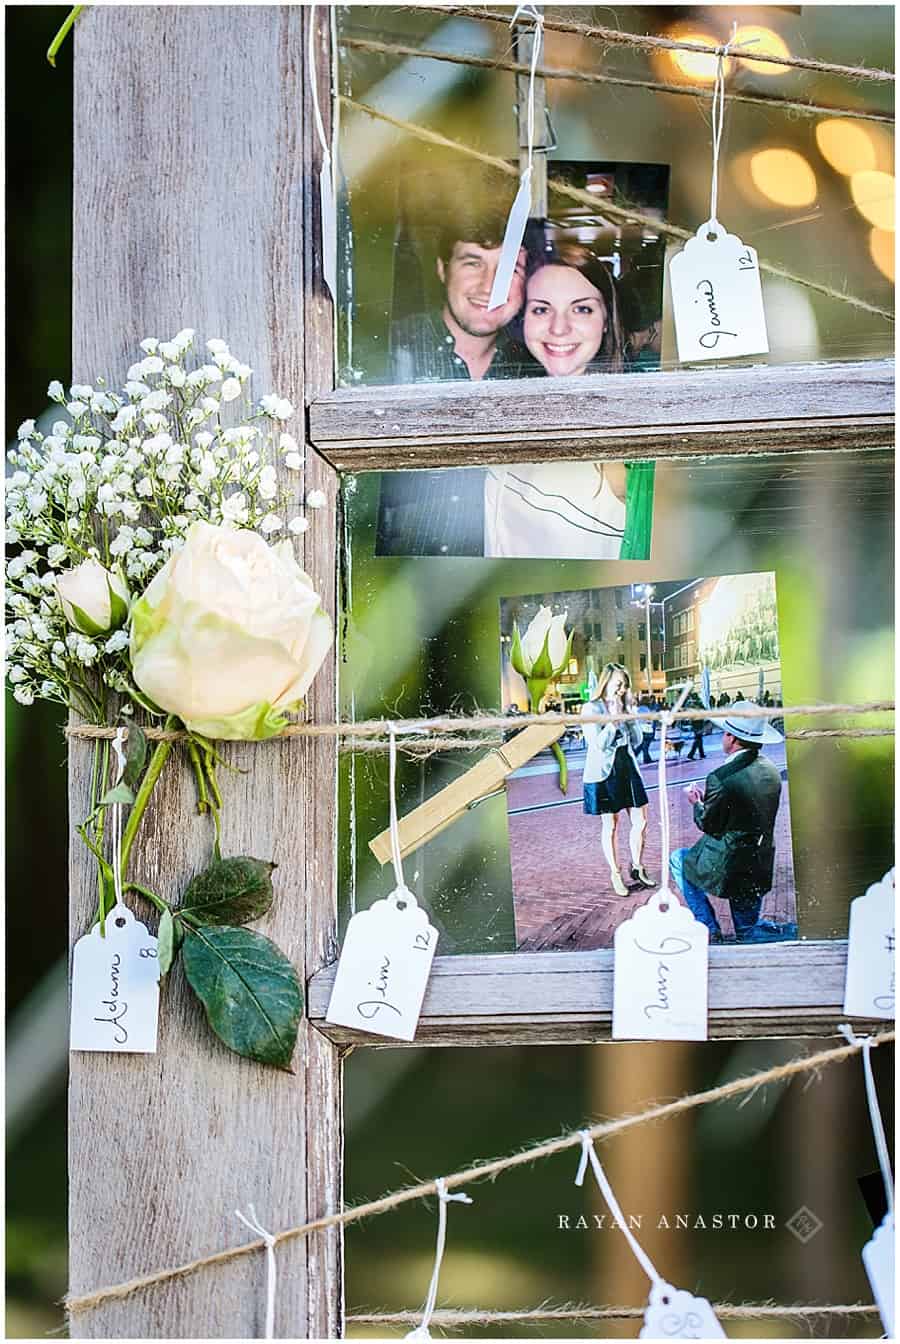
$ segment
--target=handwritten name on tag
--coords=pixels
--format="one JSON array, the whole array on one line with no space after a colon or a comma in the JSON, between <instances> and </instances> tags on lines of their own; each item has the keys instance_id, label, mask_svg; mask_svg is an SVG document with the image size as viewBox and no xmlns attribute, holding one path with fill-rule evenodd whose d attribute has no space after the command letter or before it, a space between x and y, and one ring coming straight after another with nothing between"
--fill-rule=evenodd
<instances>
[{"instance_id":1,"label":"handwritten name on tag","mask_svg":"<svg viewBox=\"0 0 900 1344\"><path fill-rule=\"evenodd\" d=\"M862 1257L876 1303L888 1338L894 1337L895 1315L895 1259L894 1254L895 1238L893 1213L888 1213L870 1241L863 1248Z\"/></svg>"},{"instance_id":2,"label":"handwritten name on tag","mask_svg":"<svg viewBox=\"0 0 900 1344\"><path fill-rule=\"evenodd\" d=\"M869 887L865 894L854 899L851 904L848 940L848 956L845 986L844 1011L847 1015L874 1018L895 1018L895 886L893 869L880 882Z\"/></svg>"},{"instance_id":3,"label":"handwritten name on tag","mask_svg":"<svg viewBox=\"0 0 900 1344\"><path fill-rule=\"evenodd\" d=\"M671 260L669 268L678 357L682 362L736 357L769 352L757 252L736 236L728 233L717 223L708 220Z\"/></svg>"},{"instance_id":4,"label":"handwritten name on tag","mask_svg":"<svg viewBox=\"0 0 900 1344\"><path fill-rule=\"evenodd\" d=\"M158 1011L159 999L157 941L124 905L115 906L106 919L106 937L101 936L99 924L75 943L73 959L70 1046L71 1050L155 1053L157 1046Z\"/></svg>"},{"instance_id":5,"label":"handwritten name on tag","mask_svg":"<svg viewBox=\"0 0 900 1344\"><path fill-rule=\"evenodd\" d=\"M661 1339L681 1338L686 1339L710 1339L727 1338L707 1299L695 1296L684 1290L677 1290L664 1281L657 1281L652 1287L642 1329L639 1337Z\"/></svg>"},{"instance_id":6,"label":"handwritten name on tag","mask_svg":"<svg viewBox=\"0 0 900 1344\"><path fill-rule=\"evenodd\" d=\"M352 917L345 936L326 1018L328 1022L395 1039L410 1041L414 1039L426 987L439 935L409 890L399 886L391 895Z\"/></svg>"},{"instance_id":7,"label":"handwritten name on tag","mask_svg":"<svg viewBox=\"0 0 900 1344\"><path fill-rule=\"evenodd\" d=\"M613 1039L702 1040L708 1039L707 1012L708 990L708 929L666 889L657 892L615 931L614 951Z\"/></svg>"}]
</instances>

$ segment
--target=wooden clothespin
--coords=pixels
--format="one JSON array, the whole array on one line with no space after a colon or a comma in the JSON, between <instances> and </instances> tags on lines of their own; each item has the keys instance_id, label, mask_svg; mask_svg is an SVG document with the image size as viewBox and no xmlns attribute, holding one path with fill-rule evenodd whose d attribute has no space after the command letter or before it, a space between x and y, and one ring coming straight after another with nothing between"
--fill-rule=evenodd
<instances>
[{"instance_id":1,"label":"wooden clothespin","mask_svg":"<svg viewBox=\"0 0 900 1344\"><path fill-rule=\"evenodd\" d=\"M496 747L463 775L401 819L399 825L401 856L406 857L460 818L476 803L503 787L507 776L561 737L566 730L566 724L539 725L535 724L524 729L501 746ZM369 842L369 847L382 866L391 860L390 830L386 829Z\"/></svg>"}]
</instances>

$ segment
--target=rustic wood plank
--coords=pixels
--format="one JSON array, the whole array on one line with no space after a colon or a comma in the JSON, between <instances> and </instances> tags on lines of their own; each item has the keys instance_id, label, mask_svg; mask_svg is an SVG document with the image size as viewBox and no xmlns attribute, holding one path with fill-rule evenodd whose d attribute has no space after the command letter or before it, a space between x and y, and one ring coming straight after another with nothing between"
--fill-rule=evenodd
<instances>
[{"instance_id":1,"label":"rustic wood plank","mask_svg":"<svg viewBox=\"0 0 900 1344\"><path fill-rule=\"evenodd\" d=\"M893 442L894 372L893 360L705 369L646 374L589 375L576 379L532 379L512 382L428 384L337 390L312 402L309 415L311 441L340 470L355 471L407 467L452 466L491 461L533 461L560 457L621 458L693 456L712 453L787 452L872 447Z\"/></svg>"},{"instance_id":2,"label":"rustic wood plank","mask_svg":"<svg viewBox=\"0 0 900 1344\"><path fill-rule=\"evenodd\" d=\"M415 1044L586 1043L610 1039L613 995L613 950L584 952L443 956L435 957ZM843 997L847 949L845 940L712 947L709 951L709 1037L832 1035L843 1018ZM309 988L309 1013L314 1026L340 1044L376 1044L376 1038L324 1021L336 968L332 964L314 976ZM877 1023L860 1023L859 1030L877 1029Z\"/></svg>"},{"instance_id":3,"label":"rustic wood plank","mask_svg":"<svg viewBox=\"0 0 900 1344\"><path fill-rule=\"evenodd\" d=\"M304 110L305 22L303 7L98 7L87 10L76 30L74 294L74 377L86 381L102 374L118 386L140 338L194 326L202 337L223 336L253 365L255 393L276 389L302 406L306 354L315 391L325 390L330 364L330 303L320 294L304 309L301 278L313 246L303 207L311 175L301 167L310 139ZM70 1290L76 1294L219 1249L245 1235L232 1210L252 1202L264 1224L277 1229L340 1207L340 1049L304 1023L292 1075L242 1061L218 1044L177 968L162 990L159 1053L145 1057L74 1054L70 1074ZM274 912L261 924L305 975L334 955L334 745L283 742L226 747L227 759L253 773L225 776L224 849L273 857L278 863ZM98 1338L246 1338L262 1334L265 1272L262 1257L248 1257L76 1316L72 1335ZM173 901L211 853L212 834L194 812L193 782L182 759L171 761L135 850L134 874ZM327 1232L279 1248L278 1338L335 1336L341 1326L340 1237ZM334 513L321 509L307 535L305 563L333 611ZM71 844L71 938L83 934L93 915L95 891L86 852L76 837ZM75 740L70 750L72 828L86 813L91 747ZM314 715L334 716L334 669L321 673L310 700ZM308 483L335 492L333 471L312 459Z\"/></svg>"}]
</instances>

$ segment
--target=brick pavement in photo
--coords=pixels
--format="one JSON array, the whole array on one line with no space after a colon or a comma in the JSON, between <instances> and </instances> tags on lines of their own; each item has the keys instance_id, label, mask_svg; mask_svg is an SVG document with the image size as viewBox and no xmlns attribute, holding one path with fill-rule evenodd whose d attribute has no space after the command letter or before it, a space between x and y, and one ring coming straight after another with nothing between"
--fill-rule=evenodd
<instances>
[{"instance_id":1,"label":"brick pavement in photo","mask_svg":"<svg viewBox=\"0 0 900 1344\"><path fill-rule=\"evenodd\" d=\"M647 889L636 887L628 898L618 898L613 891L600 843L600 817L584 815L582 804L583 749L569 753L568 795L560 794L555 761L544 753L508 780L509 835L518 950L586 950L612 946L615 928L649 897ZM761 917L783 923L797 921L790 830L790 813L783 744L765 748L765 752L782 771L783 788L775 834L776 854L774 887L763 899ZM685 747L680 760L668 762L667 777L671 822L671 850L692 845L699 836L684 788L724 762L719 734L706 739L706 760L687 761ZM660 879L661 844L658 796L658 743L653 744L654 765L641 767L650 802L643 865L654 882ZM620 871L630 887L629 814L619 815L616 843ZM734 933L728 902L710 898L724 935Z\"/></svg>"}]
</instances>

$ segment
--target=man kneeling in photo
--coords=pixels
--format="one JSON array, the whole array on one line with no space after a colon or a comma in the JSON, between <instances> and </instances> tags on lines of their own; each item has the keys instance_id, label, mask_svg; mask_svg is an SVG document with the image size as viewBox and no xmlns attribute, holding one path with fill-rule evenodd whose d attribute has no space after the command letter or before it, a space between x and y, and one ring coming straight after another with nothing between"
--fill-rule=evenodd
<instances>
[{"instance_id":1,"label":"man kneeling in photo","mask_svg":"<svg viewBox=\"0 0 900 1344\"><path fill-rule=\"evenodd\" d=\"M737 942L769 941L780 934L777 926L758 922L762 900L773 884L775 851L774 832L782 785L780 770L759 751L763 743L781 741L781 735L764 720L751 717L757 706L745 700L733 704L730 717L722 721L725 763L706 776L705 788L695 783L685 792L693 807L694 821L703 834L694 846L673 852L670 863L671 875L692 913L710 930L710 942L722 943L724 939L708 895L729 901Z\"/></svg>"}]
</instances>

